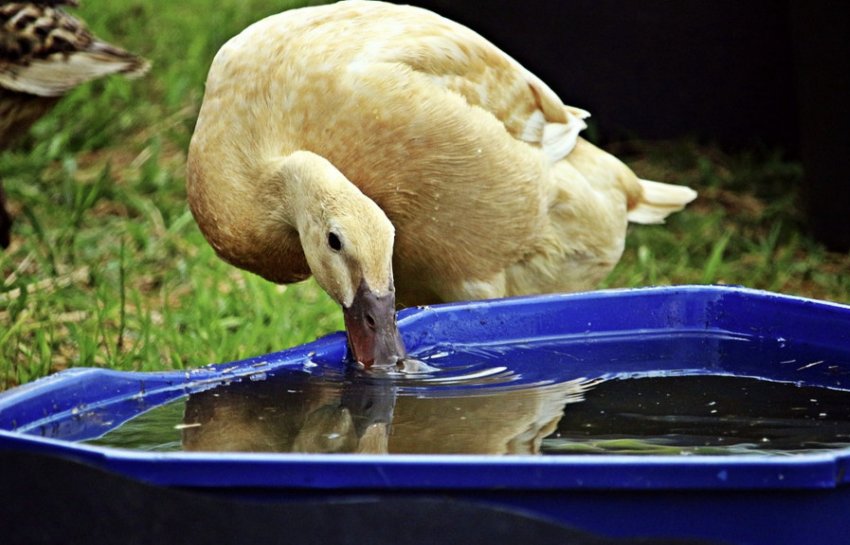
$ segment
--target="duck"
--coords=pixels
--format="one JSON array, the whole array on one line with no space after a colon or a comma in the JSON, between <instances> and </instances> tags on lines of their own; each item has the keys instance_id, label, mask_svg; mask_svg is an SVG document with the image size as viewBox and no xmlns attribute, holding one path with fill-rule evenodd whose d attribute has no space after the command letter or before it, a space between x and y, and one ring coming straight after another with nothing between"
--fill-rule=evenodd
<instances>
[{"instance_id":1,"label":"duck","mask_svg":"<svg viewBox=\"0 0 850 545\"><path fill-rule=\"evenodd\" d=\"M629 223L656 224L697 197L692 188L639 179L624 163L580 136L589 112L566 104L543 81L473 30L426 9L367 0L353 0L281 12L252 24L223 45L213 59L187 157L187 198L200 231L221 259L276 283L294 283L311 277L341 306L351 357L363 367L401 365L407 355L396 322L396 307L594 289L620 260Z\"/></svg>"},{"instance_id":2,"label":"duck","mask_svg":"<svg viewBox=\"0 0 850 545\"><path fill-rule=\"evenodd\" d=\"M0 150L9 148L31 125L45 114L70 90L88 81L116 73L131 77L139 77L148 71L150 64L147 60L103 41L94 36L83 22L66 12L63 7L79 7L78 0L43 0L26 2L0 2ZM0 248L9 247L12 218L6 207L4 193L0 184Z\"/></svg>"}]
</instances>

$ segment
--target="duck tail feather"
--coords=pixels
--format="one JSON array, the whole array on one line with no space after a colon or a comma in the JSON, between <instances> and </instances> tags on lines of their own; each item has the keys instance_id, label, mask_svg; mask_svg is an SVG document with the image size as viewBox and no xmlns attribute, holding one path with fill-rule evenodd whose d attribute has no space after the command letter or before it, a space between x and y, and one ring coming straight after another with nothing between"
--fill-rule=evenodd
<instances>
[{"instance_id":1,"label":"duck tail feather","mask_svg":"<svg viewBox=\"0 0 850 545\"><path fill-rule=\"evenodd\" d=\"M666 217L670 214L681 210L697 197L697 192L690 188L685 186L669 184L639 179L642 190L642 196L635 206L629 211L627 217L630 222L645 224L655 224L664 223Z\"/></svg>"}]
</instances>

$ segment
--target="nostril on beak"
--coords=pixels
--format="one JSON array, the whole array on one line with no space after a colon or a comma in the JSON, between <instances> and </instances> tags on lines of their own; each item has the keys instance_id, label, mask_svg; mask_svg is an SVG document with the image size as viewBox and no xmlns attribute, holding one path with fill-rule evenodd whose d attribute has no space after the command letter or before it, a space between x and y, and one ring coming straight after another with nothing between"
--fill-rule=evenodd
<instances>
[{"instance_id":1,"label":"nostril on beak","mask_svg":"<svg viewBox=\"0 0 850 545\"><path fill-rule=\"evenodd\" d=\"M374 317L370 314L366 314L365 316L365 320L367 324L370 329L375 330L376 328L376 323Z\"/></svg>"}]
</instances>

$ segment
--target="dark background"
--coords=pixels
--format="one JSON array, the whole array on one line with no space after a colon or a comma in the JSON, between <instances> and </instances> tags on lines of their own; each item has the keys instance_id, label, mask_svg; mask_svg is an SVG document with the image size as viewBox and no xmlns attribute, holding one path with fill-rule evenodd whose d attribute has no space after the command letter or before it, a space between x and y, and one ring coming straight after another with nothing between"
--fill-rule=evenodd
<instances>
[{"instance_id":1,"label":"dark background","mask_svg":"<svg viewBox=\"0 0 850 545\"><path fill-rule=\"evenodd\" d=\"M835 251L850 250L850 96L850 21L846 2L822 0L555 0L466 2L457 0L412 0L408 3L428 8L475 29L548 83L566 102L592 111L597 140L603 143L627 138L658 139L693 137L731 149L778 147L803 163L806 176L802 203L814 234Z\"/></svg>"}]
</instances>

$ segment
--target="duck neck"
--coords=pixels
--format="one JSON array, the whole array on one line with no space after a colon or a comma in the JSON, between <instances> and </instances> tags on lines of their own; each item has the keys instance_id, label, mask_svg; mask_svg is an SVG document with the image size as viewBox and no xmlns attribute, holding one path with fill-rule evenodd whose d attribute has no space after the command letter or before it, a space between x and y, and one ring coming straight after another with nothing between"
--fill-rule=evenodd
<instances>
[{"instance_id":1,"label":"duck neck","mask_svg":"<svg viewBox=\"0 0 850 545\"><path fill-rule=\"evenodd\" d=\"M394 227L381 208L325 158L311 152L298 151L275 162L271 193L265 198L277 200L281 219L297 232L308 263L319 284L343 303L349 302L360 281L364 280L375 293L380 295L392 290L392 250L394 238ZM334 285L337 281L321 276L320 271L327 269L332 260L349 269L350 286L340 292ZM335 237L343 250L336 249L336 258L326 252L331 235Z\"/></svg>"},{"instance_id":2,"label":"duck neck","mask_svg":"<svg viewBox=\"0 0 850 545\"><path fill-rule=\"evenodd\" d=\"M273 163L273 179L275 183L271 184L271 190L276 195L290 195L288 199L279 203L279 213L285 217L287 223L303 234L311 220L333 214L341 202L354 198L362 197L362 193L350 182L324 157L308 151L297 151Z\"/></svg>"}]
</instances>

